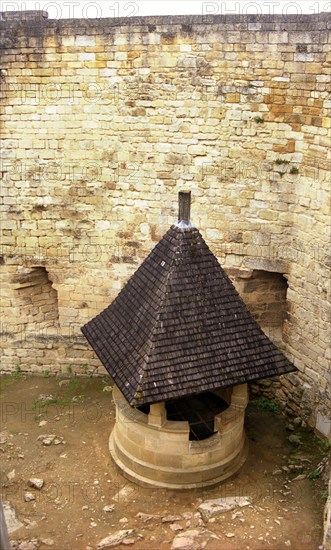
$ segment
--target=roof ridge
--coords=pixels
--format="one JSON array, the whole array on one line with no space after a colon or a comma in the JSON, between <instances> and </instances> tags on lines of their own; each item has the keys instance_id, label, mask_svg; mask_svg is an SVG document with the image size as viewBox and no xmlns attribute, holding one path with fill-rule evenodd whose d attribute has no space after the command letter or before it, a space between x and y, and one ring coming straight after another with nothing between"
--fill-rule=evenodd
<instances>
[{"instance_id":1,"label":"roof ridge","mask_svg":"<svg viewBox=\"0 0 331 550\"><path fill-rule=\"evenodd\" d=\"M151 352L154 347L155 349L155 343L154 338L156 330L159 325L160 311L164 302L165 297L167 296L166 290L168 286L169 280L174 270L175 264L175 259L178 249L173 249L172 251L170 269L169 267L168 273L164 282L161 287L166 291L162 293L161 300L159 301L155 318L155 324L153 325L151 333L149 337L149 341L146 352L147 357L141 366L142 373L140 374L140 378L137 389L133 397L134 400L138 398L138 393L142 394L142 388L143 384L142 382L144 378L144 373L147 372L148 363L152 355ZM192 225L191 226L179 227L176 223L168 230L167 234L172 229L179 229L180 231L176 232L179 236L184 231L191 231L196 228ZM180 251L184 242L180 238Z\"/></svg>"}]
</instances>

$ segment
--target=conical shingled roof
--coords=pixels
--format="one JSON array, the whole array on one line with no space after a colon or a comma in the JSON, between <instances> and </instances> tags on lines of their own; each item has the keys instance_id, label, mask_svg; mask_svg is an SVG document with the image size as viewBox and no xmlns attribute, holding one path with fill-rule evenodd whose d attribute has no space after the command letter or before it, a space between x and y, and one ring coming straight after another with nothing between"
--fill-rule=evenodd
<instances>
[{"instance_id":1,"label":"conical shingled roof","mask_svg":"<svg viewBox=\"0 0 331 550\"><path fill-rule=\"evenodd\" d=\"M136 406L180 397L215 389L244 383L297 370L266 336L254 320L226 274L196 228L186 224L172 226L133 275L112 304L83 327L82 331L103 364L129 403Z\"/></svg>"}]
</instances>

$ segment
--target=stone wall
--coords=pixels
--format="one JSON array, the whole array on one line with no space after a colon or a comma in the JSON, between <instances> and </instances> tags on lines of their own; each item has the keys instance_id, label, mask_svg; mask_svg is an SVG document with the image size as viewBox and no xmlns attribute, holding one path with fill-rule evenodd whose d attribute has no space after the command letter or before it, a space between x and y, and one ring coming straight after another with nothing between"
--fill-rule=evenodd
<instances>
[{"instance_id":1,"label":"stone wall","mask_svg":"<svg viewBox=\"0 0 331 550\"><path fill-rule=\"evenodd\" d=\"M143 259L176 218L178 189L192 190L192 217L215 255L242 288L243 297L259 318L262 311L279 311L275 340L300 370L272 388L296 413L301 412L325 435L330 435L330 357L327 301L329 220L328 199L328 157L330 57L327 14L296 16L191 16L80 20L49 20L44 12L2 13L1 17L3 55L1 68L3 136L2 187L2 252L0 270L2 293L2 369L10 372L18 363L24 371L59 371L73 368L76 372L105 371L80 335L79 327L109 304ZM47 275L49 299L39 323L25 320L30 310L38 311L34 286L16 289L21 274L29 272ZM276 273L287 281L286 302L283 289L264 295L254 287L254 273Z\"/></svg>"}]
</instances>

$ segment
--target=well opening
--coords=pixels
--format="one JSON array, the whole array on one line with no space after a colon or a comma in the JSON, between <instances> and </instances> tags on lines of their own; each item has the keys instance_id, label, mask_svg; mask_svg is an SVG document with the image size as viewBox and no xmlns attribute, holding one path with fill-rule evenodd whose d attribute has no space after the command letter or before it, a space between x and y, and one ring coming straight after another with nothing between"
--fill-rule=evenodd
<instances>
[{"instance_id":1,"label":"well opening","mask_svg":"<svg viewBox=\"0 0 331 550\"><path fill-rule=\"evenodd\" d=\"M216 394L207 391L197 395L166 401L165 405L167 416L167 420L172 421L187 421L189 424L189 440L194 441L200 441L208 438L216 433L214 428L215 420L215 416L227 409L229 405L226 401ZM149 414L150 410L150 405L143 405L137 408L145 414Z\"/></svg>"},{"instance_id":2,"label":"well opening","mask_svg":"<svg viewBox=\"0 0 331 550\"><path fill-rule=\"evenodd\" d=\"M208 438L215 434L214 424L215 416L226 409L228 405L222 398L210 392L203 392L201 394L180 399L176 399L166 402L167 419L174 421L188 421L190 430L189 435L189 440L196 440L200 441Z\"/></svg>"}]
</instances>

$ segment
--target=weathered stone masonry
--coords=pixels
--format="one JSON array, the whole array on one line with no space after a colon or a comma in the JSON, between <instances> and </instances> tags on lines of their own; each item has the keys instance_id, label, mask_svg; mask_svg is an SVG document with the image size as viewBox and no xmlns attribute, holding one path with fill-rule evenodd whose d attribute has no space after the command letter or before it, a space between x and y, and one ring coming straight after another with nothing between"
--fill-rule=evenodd
<instances>
[{"instance_id":1,"label":"weathered stone masonry","mask_svg":"<svg viewBox=\"0 0 331 550\"><path fill-rule=\"evenodd\" d=\"M2 183L2 250L0 270L2 297L2 370L9 371L19 364L23 371L64 371L70 367L80 373L103 369L80 334L79 327L109 304L143 259L176 218L177 193L181 188L192 189L192 218L267 333L279 344L301 372L265 388L296 413L300 412L327 437L330 432L330 358L327 293L329 258L328 160L330 56L327 14L296 16L192 16L86 20L48 20L43 12L4 13L1 22L2 63L1 67L3 136Z\"/></svg>"}]
</instances>

